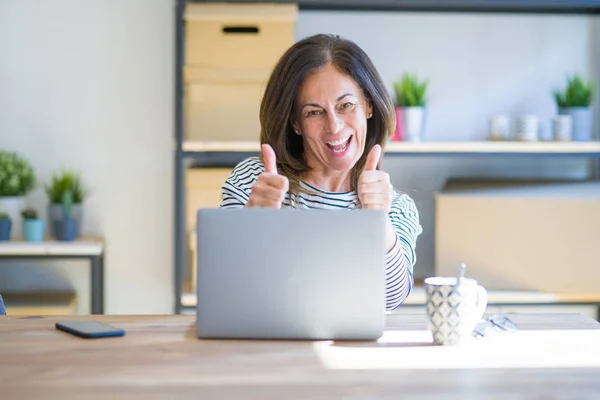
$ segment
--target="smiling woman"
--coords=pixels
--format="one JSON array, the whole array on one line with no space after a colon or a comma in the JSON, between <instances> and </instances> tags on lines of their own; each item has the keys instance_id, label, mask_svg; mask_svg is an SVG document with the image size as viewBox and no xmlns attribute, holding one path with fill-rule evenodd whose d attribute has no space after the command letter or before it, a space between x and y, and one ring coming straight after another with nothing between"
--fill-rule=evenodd
<instances>
[{"instance_id":1,"label":"smiling woman","mask_svg":"<svg viewBox=\"0 0 600 400\"><path fill-rule=\"evenodd\" d=\"M354 43L336 36L320 34L297 41L281 58L275 67L267 84L260 110L262 157L251 157L238 164L222 187L223 197L221 208L260 207L278 208L285 207L316 209L354 209L358 208L382 210L387 213L386 235L387 245L386 268L387 310L394 309L401 305L412 289L416 241L422 231L417 208L411 198L394 190L388 174L378 168L383 146L395 128L395 114L392 101L376 69L367 55Z\"/></svg>"}]
</instances>

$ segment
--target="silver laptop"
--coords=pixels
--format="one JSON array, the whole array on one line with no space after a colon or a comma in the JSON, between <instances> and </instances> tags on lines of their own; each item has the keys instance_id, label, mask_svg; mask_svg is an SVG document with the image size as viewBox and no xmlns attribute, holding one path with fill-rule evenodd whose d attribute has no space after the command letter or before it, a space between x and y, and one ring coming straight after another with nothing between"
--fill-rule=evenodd
<instances>
[{"instance_id":1,"label":"silver laptop","mask_svg":"<svg viewBox=\"0 0 600 400\"><path fill-rule=\"evenodd\" d=\"M317 210L248 208L244 209L200 209L197 216L198 241L197 288L197 335L201 338L343 340L375 340L383 334L385 309L385 216L383 212L364 210Z\"/></svg>"}]
</instances>

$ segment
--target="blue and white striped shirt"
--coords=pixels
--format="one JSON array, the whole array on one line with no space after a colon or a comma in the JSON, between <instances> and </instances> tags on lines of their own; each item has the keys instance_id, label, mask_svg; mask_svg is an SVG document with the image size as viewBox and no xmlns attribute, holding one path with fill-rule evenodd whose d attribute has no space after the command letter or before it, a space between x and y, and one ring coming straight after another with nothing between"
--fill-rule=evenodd
<instances>
[{"instance_id":1,"label":"blue and white striped shirt","mask_svg":"<svg viewBox=\"0 0 600 400\"><path fill-rule=\"evenodd\" d=\"M389 217L396 232L396 240L394 246L386 255L386 310L392 310L398 308L410 293L414 284L413 271L416 260L415 250L417 237L422 231L418 211L414 202L408 195L394 191L394 195ZM249 199L252 187L261 173L266 169L258 157L251 157L244 160L237 165L222 186L222 208L243 208ZM327 192L301 181L302 186L308 190L311 194L286 195L281 206L286 207L314 209L354 209L358 207L358 199L356 191L344 192Z\"/></svg>"}]
</instances>

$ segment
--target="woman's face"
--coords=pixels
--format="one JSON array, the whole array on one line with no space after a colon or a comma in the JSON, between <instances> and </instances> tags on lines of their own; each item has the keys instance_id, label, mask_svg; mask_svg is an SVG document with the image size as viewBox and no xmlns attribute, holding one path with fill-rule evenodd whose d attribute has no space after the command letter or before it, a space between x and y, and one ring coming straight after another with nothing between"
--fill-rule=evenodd
<instances>
[{"instance_id":1,"label":"woman's face","mask_svg":"<svg viewBox=\"0 0 600 400\"><path fill-rule=\"evenodd\" d=\"M350 171L361 156L364 150L367 126L367 119L373 109L367 102L360 88L352 78L339 72L334 66L328 64L308 77L300 87L297 102L298 107L295 116L294 128L301 133L303 140L306 160L309 166L324 172L345 171Z\"/></svg>"}]
</instances>

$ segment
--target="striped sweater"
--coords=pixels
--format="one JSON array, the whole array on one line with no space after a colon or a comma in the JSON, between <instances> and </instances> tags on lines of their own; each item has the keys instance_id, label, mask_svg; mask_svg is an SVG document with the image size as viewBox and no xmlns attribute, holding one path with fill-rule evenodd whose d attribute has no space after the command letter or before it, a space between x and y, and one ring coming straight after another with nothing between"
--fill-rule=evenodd
<instances>
[{"instance_id":1,"label":"striped sweater","mask_svg":"<svg viewBox=\"0 0 600 400\"><path fill-rule=\"evenodd\" d=\"M415 249L417 237L422 231L418 211L412 199L408 196L394 191L393 200L389 217L396 232L396 240L394 246L386 255L386 310L393 310L399 307L410 293L414 284L413 270L416 259ZM265 170L264 166L258 157L251 157L244 160L237 165L222 186L222 208L240 208L244 206L250 198L251 189L257 178ZM358 198L356 192L327 192L303 182L300 184L312 194L286 195L282 207L287 207L311 209L354 209L358 207Z\"/></svg>"}]
</instances>

